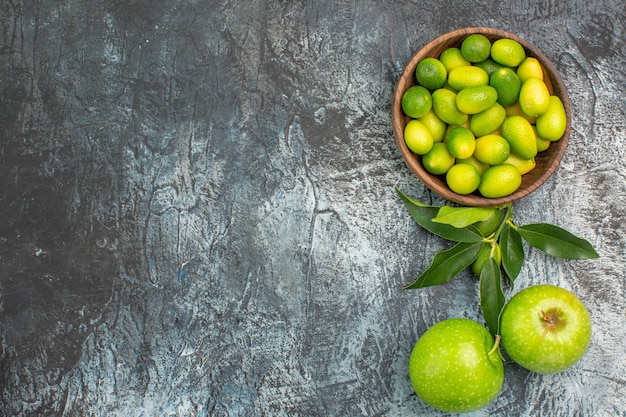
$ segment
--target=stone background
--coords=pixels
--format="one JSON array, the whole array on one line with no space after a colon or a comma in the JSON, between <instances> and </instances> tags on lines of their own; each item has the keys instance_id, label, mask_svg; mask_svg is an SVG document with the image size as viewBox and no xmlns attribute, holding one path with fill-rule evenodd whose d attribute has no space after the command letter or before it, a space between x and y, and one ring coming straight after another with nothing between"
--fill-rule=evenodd
<instances>
[{"instance_id":1,"label":"stone background","mask_svg":"<svg viewBox=\"0 0 626 417\"><path fill-rule=\"evenodd\" d=\"M517 224L544 221L557 224L590 241L602 256L592 261L560 261L530 249L515 290L545 281L578 293L590 310L595 330L589 352L576 367L561 374L541 377L507 362L505 387L495 402L471 416L626 416L625 299L626 78L625 7L621 0L385 1L287 1L5 0L0 7L0 416L441 416L413 395L406 366L412 345L429 326L452 316L480 320L476 279L467 272L445 286L415 291L402 291L447 243L415 226L394 192L394 186L425 203L443 204L409 172L395 146L391 128L390 106L396 80L412 54L435 36L466 25L502 28L535 44L559 67L574 109L571 143L558 171L542 188L514 206Z\"/></svg>"}]
</instances>

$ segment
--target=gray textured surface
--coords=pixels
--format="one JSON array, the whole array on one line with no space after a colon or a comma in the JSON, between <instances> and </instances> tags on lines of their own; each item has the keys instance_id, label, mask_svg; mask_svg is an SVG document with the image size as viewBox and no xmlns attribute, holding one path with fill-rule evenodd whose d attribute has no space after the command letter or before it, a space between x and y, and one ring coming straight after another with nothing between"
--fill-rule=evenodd
<instances>
[{"instance_id":1,"label":"gray textured surface","mask_svg":"<svg viewBox=\"0 0 626 417\"><path fill-rule=\"evenodd\" d=\"M559 67L575 110L570 145L559 170L545 186L515 206L519 224L543 221L558 224L591 241L602 257L592 261L560 261L530 250L517 288L541 282L555 283L576 292L590 309L595 331L589 352L574 369L552 376L539 376L507 363L505 387L496 402L473 416L626 416L625 301L626 113L624 97L626 86L625 8L623 1L477 1L432 3L404 1L249 1L11 1L0 3L0 310L1 410L2 416L439 416L413 395L406 370L410 349L424 329L447 317L464 316L481 321L475 279L467 273L443 287L408 292L402 290L446 243L417 228L393 192L394 185L421 201L441 203L410 174L392 140L390 106L395 81L413 52L439 34L462 26L491 26L513 32L534 43Z\"/></svg>"}]
</instances>

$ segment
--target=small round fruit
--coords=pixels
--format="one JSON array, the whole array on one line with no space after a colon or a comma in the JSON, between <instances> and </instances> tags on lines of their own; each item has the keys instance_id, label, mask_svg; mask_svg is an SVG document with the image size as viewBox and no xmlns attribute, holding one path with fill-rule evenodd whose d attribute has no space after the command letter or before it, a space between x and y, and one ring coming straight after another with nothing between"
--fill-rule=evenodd
<instances>
[{"instance_id":1,"label":"small round fruit","mask_svg":"<svg viewBox=\"0 0 626 417\"><path fill-rule=\"evenodd\" d=\"M485 110L492 106L497 101L498 95L497 91L493 87L486 85L481 86L469 87L460 90L456 97L456 103L457 107L462 113L471 114L475 114Z\"/></svg>"},{"instance_id":2,"label":"small round fruit","mask_svg":"<svg viewBox=\"0 0 626 417\"><path fill-rule=\"evenodd\" d=\"M433 140L432 135L426 126L421 122L415 119L409 121L405 127L404 134L405 143L412 152L419 155L427 154L433 148Z\"/></svg>"},{"instance_id":3,"label":"small round fruit","mask_svg":"<svg viewBox=\"0 0 626 417\"><path fill-rule=\"evenodd\" d=\"M458 126L451 129L448 133L445 140L448 150L455 158L460 159L468 158L473 155L475 148L475 136L470 130L464 127Z\"/></svg>"},{"instance_id":4,"label":"small round fruit","mask_svg":"<svg viewBox=\"0 0 626 417\"><path fill-rule=\"evenodd\" d=\"M491 245L487 244L484 245L475 261L473 262L471 267L473 274L479 277L485 265L489 258L493 256L495 260L497 265L500 266L502 257L501 254L501 250L499 244L495 243L493 247Z\"/></svg>"},{"instance_id":5,"label":"small round fruit","mask_svg":"<svg viewBox=\"0 0 626 417\"><path fill-rule=\"evenodd\" d=\"M503 67L502 65L497 63L490 58L487 59L481 62L474 64L476 66L481 68L486 71L489 76L491 76L494 72Z\"/></svg>"},{"instance_id":6,"label":"small round fruit","mask_svg":"<svg viewBox=\"0 0 626 417\"><path fill-rule=\"evenodd\" d=\"M446 173L455 163L455 159L449 152L445 143L439 142L434 144L431 150L422 157L422 164L429 173L436 175L441 175Z\"/></svg>"},{"instance_id":7,"label":"small round fruit","mask_svg":"<svg viewBox=\"0 0 626 417\"><path fill-rule=\"evenodd\" d=\"M483 236L487 237L496 231L500 225L502 221L503 213L502 215L502 210L495 210L492 216L485 220L475 223L474 225Z\"/></svg>"},{"instance_id":8,"label":"small round fruit","mask_svg":"<svg viewBox=\"0 0 626 417\"><path fill-rule=\"evenodd\" d=\"M440 88L432 93L433 105L433 109L437 116L446 123L453 125L464 125L468 120L468 114L461 112L456 105L456 99L457 95L453 92L444 88Z\"/></svg>"},{"instance_id":9,"label":"small round fruit","mask_svg":"<svg viewBox=\"0 0 626 417\"><path fill-rule=\"evenodd\" d=\"M540 63L536 58L532 57L526 57L519 66L516 71L516 73L521 82L523 82L531 77L535 77L543 80L543 69Z\"/></svg>"},{"instance_id":10,"label":"small round fruit","mask_svg":"<svg viewBox=\"0 0 626 417\"><path fill-rule=\"evenodd\" d=\"M444 138L447 127L447 124L443 121L436 115L432 109L426 114L418 119L418 120L423 123L430 132L432 136L434 142L441 142Z\"/></svg>"},{"instance_id":11,"label":"small round fruit","mask_svg":"<svg viewBox=\"0 0 626 417\"><path fill-rule=\"evenodd\" d=\"M409 361L409 374L412 385L417 395L426 403L435 408L448 413L458 413L474 411L484 407L490 403L498 396L504 382L504 368L498 347L490 333L481 325L471 320L463 318L454 318L442 321L429 328L419 339L412 350Z\"/></svg>"},{"instance_id":12,"label":"small round fruit","mask_svg":"<svg viewBox=\"0 0 626 417\"><path fill-rule=\"evenodd\" d=\"M412 86L406 90L402 97L401 104L403 110L405 114L412 118L419 118L430 112L432 105L432 98L430 93L424 86Z\"/></svg>"},{"instance_id":13,"label":"small round fruit","mask_svg":"<svg viewBox=\"0 0 626 417\"><path fill-rule=\"evenodd\" d=\"M491 48L491 56L494 61L508 67L516 67L522 63L526 56L525 51L521 44L513 39L501 38L494 42Z\"/></svg>"},{"instance_id":14,"label":"small round fruit","mask_svg":"<svg viewBox=\"0 0 626 417\"><path fill-rule=\"evenodd\" d=\"M482 162L477 159L473 155L468 158L462 159L456 159L456 163L458 164L462 163L467 164L469 164L475 167L481 175L489 168L489 165Z\"/></svg>"},{"instance_id":15,"label":"small round fruit","mask_svg":"<svg viewBox=\"0 0 626 417\"><path fill-rule=\"evenodd\" d=\"M563 104L559 97L552 95L554 96L550 96L550 103L547 111L543 114L537 117L536 124L537 133L544 139L555 141L560 139L566 131L567 121L566 112Z\"/></svg>"},{"instance_id":16,"label":"small round fruit","mask_svg":"<svg viewBox=\"0 0 626 417\"><path fill-rule=\"evenodd\" d=\"M550 93L545 83L540 79L532 77L522 83L519 98L519 103L522 110L525 114L532 117L536 117L543 114L548 110L550 103Z\"/></svg>"},{"instance_id":17,"label":"small round fruit","mask_svg":"<svg viewBox=\"0 0 626 417\"><path fill-rule=\"evenodd\" d=\"M522 179L521 175L515 166L508 164L502 164L500 165L492 166L484 172L481 178L481 183L478 189L481 194L482 195L487 198L498 198L507 196L515 192L519 187L521 185Z\"/></svg>"},{"instance_id":18,"label":"small round fruit","mask_svg":"<svg viewBox=\"0 0 626 417\"><path fill-rule=\"evenodd\" d=\"M487 37L481 34L471 34L463 40L461 47L461 51L464 58L473 63L477 63L485 60L489 57L491 49L491 43Z\"/></svg>"},{"instance_id":19,"label":"small round fruit","mask_svg":"<svg viewBox=\"0 0 626 417\"><path fill-rule=\"evenodd\" d=\"M502 136L506 139L509 144L512 151L524 159L531 159L535 157L537 153L537 144L535 132L530 123L524 118L520 116L513 116L506 119L503 123L501 129Z\"/></svg>"},{"instance_id":20,"label":"small round fruit","mask_svg":"<svg viewBox=\"0 0 626 417\"><path fill-rule=\"evenodd\" d=\"M454 192L461 195L466 195L475 191L479 186L481 178L479 171L473 166L469 164L462 164L455 164L446 172L446 182L449 188Z\"/></svg>"},{"instance_id":21,"label":"small round fruit","mask_svg":"<svg viewBox=\"0 0 626 417\"><path fill-rule=\"evenodd\" d=\"M470 130L478 137L492 133L499 129L506 117L506 111L503 106L496 102L489 108L479 113L472 115L470 122Z\"/></svg>"},{"instance_id":22,"label":"small round fruit","mask_svg":"<svg viewBox=\"0 0 626 417\"><path fill-rule=\"evenodd\" d=\"M521 175L523 175L531 171L536 166L536 162L534 158L528 159L524 159L514 153L510 153L509 157L502 164L508 164L513 165L517 168Z\"/></svg>"},{"instance_id":23,"label":"small round fruit","mask_svg":"<svg viewBox=\"0 0 626 417\"><path fill-rule=\"evenodd\" d=\"M489 81L489 85L495 88L498 94L497 102L503 106L509 106L514 104L518 101L521 87L521 82L513 69L505 67L498 70L491 75Z\"/></svg>"},{"instance_id":24,"label":"small round fruit","mask_svg":"<svg viewBox=\"0 0 626 417\"><path fill-rule=\"evenodd\" d=\"M445 66L436 58L429 57L420 61L417 66L415 71L417 80L420 85L430 90L434 90L443 87L447 80L447 72Z\"/></svg>"},{"instance_id":25,"label":"small round fruit","mask_svg":"<svg viewBox=\"0 0 626 417\"><path fill-rule=\"evenodd\" d=\"M489 165L498 165L504 162L510 153L510 144L501 136L493 134L488 135L482 136L476 139L476 143L474 152L474 156L480 161Z\"/></svg>"},{"instance_id":26,"label":"small round fruit","mask_svg":"<svg viewBox=\"0 0 626 417\"><path fill-rule=\"evenodd\" d=\"M482 69L476 66L462 66L451 70L448 76L448 82L451 87L458 91L468 87L487 85L489 84L489 75Z\"/></svg>"},{"instance_id":27,"label":"small round fruit","mask_svg":"<svg viewBox=\"0 0 626 417\"><path fill-rule=\"evenodd\" d=\"M572 293L562 288L547 283L526 288L512 297L503 310L501 318L501 340L504 348L513 361L531 371L544 374L560 372L569 368L579 361L585 353L590 343L592 327L589 313L580 299Z\"/></svg>"},{"instance_id":28,"label":"small round fruit","mask_svg":"<svg viewBox=\"0 0 626 417\"><path fill-rule=\"evenodd\" d=\"M444 65L449 74L452 69L462 66L468 66L472 64L463 57L460 48L452 47L445 50L440 54L439 59Z\"/></svg>"}]
</instances>

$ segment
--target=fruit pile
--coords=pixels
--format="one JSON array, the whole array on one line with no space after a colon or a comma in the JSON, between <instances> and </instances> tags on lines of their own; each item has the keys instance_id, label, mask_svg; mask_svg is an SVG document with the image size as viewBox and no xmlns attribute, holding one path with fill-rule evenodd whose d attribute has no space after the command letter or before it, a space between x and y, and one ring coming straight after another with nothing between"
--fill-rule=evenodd
<instances>
[{"instance_id":1,"label":"fruit pile","mask_svg":"<svg viewBox=\"0 0 626 417\"><path fill-rule=\"evenodd\" d=\"M417 84L407 89L403 95L401 104L404 113L411 118L404 128L404 137L407 147L414 153L422 156L421 161L425 170L434 175L445 175L447 185L455 193L465 195L477 191L485 198L497 198L509 195L516 191L522 183L522 176L535 167L535 156L549 147L551 142L559 140L565 133L567 121L564 105L558 96L551 94L544 80L544 70L536 58L528 56L520 43L512 39L502 38L492 42L482 34L471 34L464 39L460 48L451 47L443 51L438 58L433 57L425 58L418 63L415 72Z\"/></svg>"}]
</instances>

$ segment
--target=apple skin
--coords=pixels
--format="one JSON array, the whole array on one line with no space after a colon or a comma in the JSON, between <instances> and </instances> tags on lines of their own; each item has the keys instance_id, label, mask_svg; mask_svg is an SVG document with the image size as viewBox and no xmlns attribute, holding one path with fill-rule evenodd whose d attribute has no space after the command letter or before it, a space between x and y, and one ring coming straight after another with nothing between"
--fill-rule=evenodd
<instances>
[{"instance_id":1,"label":"apple skin","mask_svg":"<svg viewBox=\"0 0 626 417\"><path fill-rule=\"evenodd\" d=\"M424 333L414 346L409 361L409 376L415 392L425 403L444 412L455 413L474 411L488 405L498 396L504 382L504 370L501 355L497 345L494 350L494 339L485 327L474 321L462 318L451 318L435 324Z\"/></svg>"},{"instance_id":2,"label":"apple skin","mask_svg":"<svg viewBox=\"0 0 626 417\"><path fill-rule=\"evenodd\" d=\"M503 348L512 360L528 370L543 374L557 373L569 368L579 361L585 353L590 343L592 328L589 312L579 298L572 293L560 287L548 284L542 284L525 288L512 297L503 310L500 323L500 332Z\"/></svg>"}]
</instances>

